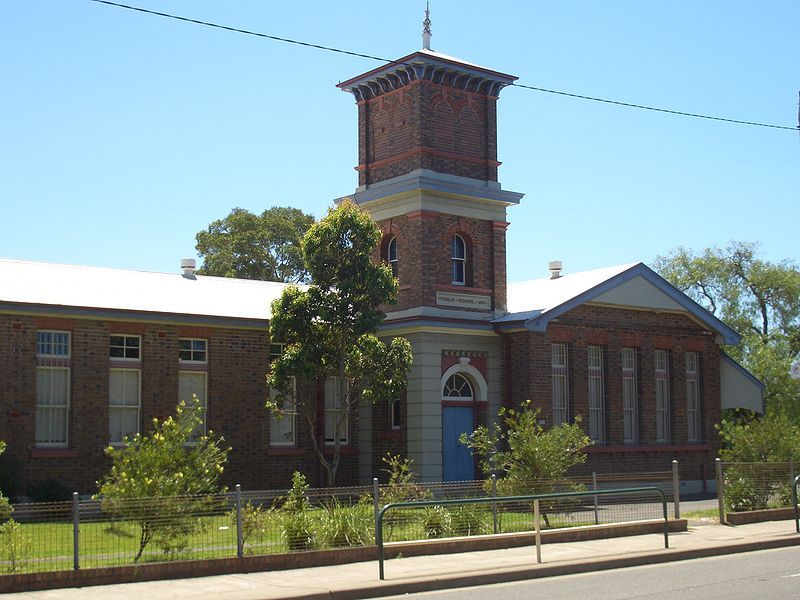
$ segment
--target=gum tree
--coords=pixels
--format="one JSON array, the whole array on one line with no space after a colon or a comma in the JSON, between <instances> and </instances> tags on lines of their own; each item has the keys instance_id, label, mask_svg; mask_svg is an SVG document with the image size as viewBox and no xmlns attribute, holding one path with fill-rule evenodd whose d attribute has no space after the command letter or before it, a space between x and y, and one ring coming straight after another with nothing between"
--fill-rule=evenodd
<instances>
[{"instance_id":1,"label":"gum tree","mask_svg":"<svg viewBox=\"0 0 800 600\"><path fill-rule=\"evenodd\" d=\"M396 302L398 285L388 265L373 262L373 252L380 240L380 230L367 214L349 201L344 201L307 232L302 243L304 263L313 283L306 290L291 286L273 303L270 336L273 341L285 344L283 353L271 363L268 384L274 392L267 404L268 409L280 415L289 403L309 427L314 448L327 475L328 485L334 486L340 462L342 441L347 435L346 429L360 402L373 403L395 400L405 387L407 373L411 364L410 344L403 338L394 338L388 344L379 340L376 334L385 316L381 307ZM314 393L297 393L297 388L314 390L325 381L333 390L336 400L329 410L328 426L334 430L324 432L333 452L328 455L318 427L317 406Z\"/></svg>"}]
</instances>

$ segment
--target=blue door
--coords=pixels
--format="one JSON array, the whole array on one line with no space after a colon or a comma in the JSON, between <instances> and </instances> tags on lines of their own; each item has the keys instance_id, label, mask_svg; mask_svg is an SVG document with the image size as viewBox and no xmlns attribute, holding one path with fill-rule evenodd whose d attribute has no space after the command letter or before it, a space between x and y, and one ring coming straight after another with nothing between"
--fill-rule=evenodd
<instances>
[{"instance_id":1,"label":"blue door","mask_svg":"<svg viewBox=\"0 0 800 600\"><path fill-rule=\"evenodd\" d=\"M443 434L443 481L458 481L473 480L475 476L474 463L472 455L468 447L462 444L459 439L462 433L470 433L474 430L473 407L456 407L446 406L442 408Z\"/></svg>"}]
</instances>

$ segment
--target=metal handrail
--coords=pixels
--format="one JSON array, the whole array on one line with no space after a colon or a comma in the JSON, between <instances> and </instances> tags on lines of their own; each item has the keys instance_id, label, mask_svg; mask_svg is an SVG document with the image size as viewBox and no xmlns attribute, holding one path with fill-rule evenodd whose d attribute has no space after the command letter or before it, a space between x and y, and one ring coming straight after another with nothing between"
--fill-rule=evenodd
<instances>
[{"instance_id":1,"label":"metal handrail","mask_svg":"<svg viewBox=\"0 0 800 600\"><path fill-rule=\"evenodd\" d=\"M792 489L792 502L794 511L794 515L796 527L796 532L800 534L800 511L798 507L798 497L797 492L798 482L800 482L800 474L794 477Z\"/></svg>"},{"instance_id":2,"label":"metal handrail","mask_svg":"<svg viewBox=\"0 0 800 600\"><path fill-rule=\"evenodd\" d=\"M658 486L644 486L646 487L625 488L606 490L595 490L583 492L566 492L520 496L470 498L446 500L427 500L393 503L388 504L379 511L376 521L376 542L378 551L379 571L379 579L384 581L384 559L383 522L384 516L389 510L404 509L411 509L423 507L474 504L510 503L515 502L534 502L535 508L535 526L537 534L537 556L540 557L539 516L539 500L550 499L610 495L619 495L646 492L656 492L661 498L664 522L664 540L665 548L669 548L669 526L666 495Z\"/></svg>"}]
</instances>

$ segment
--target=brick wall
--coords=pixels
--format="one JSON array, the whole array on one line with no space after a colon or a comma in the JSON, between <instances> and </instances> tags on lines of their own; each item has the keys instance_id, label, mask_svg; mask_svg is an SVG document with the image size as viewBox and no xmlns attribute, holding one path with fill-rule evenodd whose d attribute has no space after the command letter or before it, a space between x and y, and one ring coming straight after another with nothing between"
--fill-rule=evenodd
<instances>
[{"instance_id":1,"label":"brick wall","mask_svg":"<svg viewBox=\"0 0 800 600\"><path fill-rule=\"evenodd\" d=\"M598 345L604 349L605 446L591 449L589 465L583 470L602 469L606 471L645 470L669 470L673 457L681 461L682 477L700 478L701 473L710 478L719 441L714 426L720 419L720 351L712 335L685 315L584 305L560 316L557 323L551 323L545 333L519 332L504 334L503 349L511 374L505 384L504 403L517 407L525 399L531 399L549 426L552 422L551 343L560 342L567 344L570 418L581 415L585 428L588 421L588 345ZM639 445L624 446L621 362L622 347L636 348L638 373ZM670 443L657 445L654 370L654 352L657 348L667 350L669 358L670 415L671 437ZM699 444L687 442L685 352L698 352L700 360L701 439Z\"/></svg>"},{"instance_id":2,"label":"brick wall","mask_svg":"<svg viewBox=\"0 0 800 600\"><path fill-rule=\"evenodd\" d=\"M506 273L505 266L506 250L505 223L461 217L442 213L425 211L397 217L379 223L384 235L380 253L385 261L388 240L396 236L398 243L398 273L400 292L397 305L386 309L401 310L418 306L436 306L436 291L447 291L482 295L491 297L492 308L504 308L506 304ZM467 251L466 286L452 286L451 241L456 233L466 241ZM376 249L376 261L379 253Z\"/></svg>"},{"instance_id":3,"label":"brick wall","mask_svg":"<svg viewBox=\"0 0 800 600\"><path fill-rule=\"evenodd\" d=\"M359 185L369 184L395 177L419 169L429 169L437 172L484 180L497 181L496 106L496 98L447 86L429 81L417 80L398 90L392 91L359 103Z\"/></svg>"},{"instance_id":4,"label":"brick wall","mask_svg":"<svg viewBox=\"0 0 800 600\"><path fill-rule=\"evenodd\" d=\"M47 479L54 479L83 494L95 493L97 482L111 465L103 452L109 441L109 336L114 332L141 335L141 362L130 367L141 369L141 426L147 429L154 417L163 418L173 413L178 400L178 341L182 336L207 339L208 357L207 372L208 428L225 437L225 444L232 447L222 481L229 486L240 483L247 489L288 487L293 470L304 472L312 485L323 485L325 480L312 447L307 424L298 418L298 448L269 447L270 415L264 407L267 392L264 378L268 363L268 340L266 330L183 327L170 325L0 315L0 362L4 375L0 380L0 438L8 443L4 463L17 465L15 495L25 494L31 484ZM39 449L35 444L36 390L36 337L40 328L71 332L69 445L62 449ZM348 484L357 482L357 455L350 449L345 449L339 472L339 483ZM357 419L351 419L350 440L357 445ZM321 402L322 390L320 386L306 391Z\"/></svg>"}]
</instances>

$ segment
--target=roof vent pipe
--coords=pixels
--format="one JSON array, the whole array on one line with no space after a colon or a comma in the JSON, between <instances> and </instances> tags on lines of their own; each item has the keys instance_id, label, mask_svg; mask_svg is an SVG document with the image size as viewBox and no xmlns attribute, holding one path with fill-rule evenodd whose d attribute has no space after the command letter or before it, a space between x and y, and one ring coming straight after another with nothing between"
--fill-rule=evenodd
<instances>
[{"instance_id":1,"label":"roof vent pipe","mask_svg":"<svg viewBox=\"0 0 800 600\"><path fill-rule=\"evenodd\" d=\"M195 279L196 265L196 260L192 258L185 258L181 259L180 266L183 272L183 277L190 279Z\"/></svg>"},{"instance_id":2,"label":"roof vent pipe","mask_svg":"<svg viewBox=\"0 0 800 600\"><path fill-rule=\"evenodd\" d=\"M550 273L550 279L557 279L561 277L561 272L563 268L563 263L559 260L549 261L548 266Z\"/></svg>"}]
</instances>

